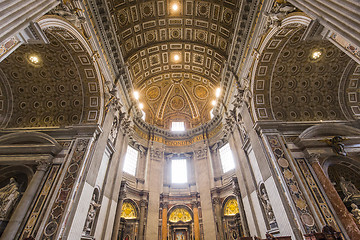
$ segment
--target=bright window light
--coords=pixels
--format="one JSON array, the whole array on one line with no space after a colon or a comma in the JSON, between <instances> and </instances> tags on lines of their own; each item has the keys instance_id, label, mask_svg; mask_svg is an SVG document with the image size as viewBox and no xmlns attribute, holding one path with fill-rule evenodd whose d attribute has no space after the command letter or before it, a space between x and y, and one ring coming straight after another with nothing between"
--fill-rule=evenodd
<instances>
[{"instance_id":1,"label":"bright window light","mask_svg":"<svg viewBox=\"0 0 360 240\"><path fill-rule=\"evenodd\" d=\"M174 159L176 160L172 160L172 167L171 165L172 171L172 183L186 183L187 181L187 174L186 159Z\"/></svg>"},{"instance_id":2,"label":"bright window light","mask_svg":"<svg viewBox=\"0 0 360 240\"><path fill-rule=\"evenodd\" d=\"M171 131L185 131L185 127L184 122L172 122L172 126Z\"/></svg>"},{"instance_id":3,"label":"bright window light","mask_svg":"<svg viewBox=\"0 0 360 240\"><path fill-rule=\"evenodd\" d=\"M137 164L138 156L138 151L133 148L129 146L128 146L125 158L124 166L123 171L132 175L135 176Z\"/></svg>"},{"instance_id":4,"label":"bright window light","mask_svg":"<svg viewBox=\"0 0 360 240\"><path fill-rule=\"evenodd\" d=\"M145 113L143 110L141 110L142 114L142 120L145 121L146 114Z\"/></svg>"},{"instance_id":5,"label":"bright window light","mask_svg":"<svg viewBox=\"0 0 360 240\"><path fill-rule=\"evenodd\" d=\"M233 157L229 144L228 143L222 147L219 151L220 153L220 157L223 170L224 174L225 173L235 168L235 165Z\"/></svg>"},{"instance_id":6,"label":"bright window light","mask_svg":"<svg viewBox=\"0 0 360 240\"><path fill-rule=\"evenodd\" d=\"M213 116L214 118L213 109L210 111L210 116L212 120Z\"/></svg>"}]
</instances>

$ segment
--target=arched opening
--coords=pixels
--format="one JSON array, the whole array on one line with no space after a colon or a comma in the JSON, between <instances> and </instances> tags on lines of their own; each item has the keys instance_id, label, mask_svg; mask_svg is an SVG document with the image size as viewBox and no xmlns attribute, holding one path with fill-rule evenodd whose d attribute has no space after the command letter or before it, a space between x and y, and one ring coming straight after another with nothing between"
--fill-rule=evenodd
<instances>
[{"instance_id":1,"label":"arched opening","mask_svg":"<svg viewBox=\"0 0 360 240\"><path fill-rule=\"evenodd\" d=\"M119 233L119 239L123 240L124 239L128 240L137 239L138 237L139 213L139 209L137 205L133 200L129 199L125 199L123 202L122 207L120 224Z\"/></svg>"},{"instance_id":2,"label":"arched opening","mask_svg":"<svg viewBox=\"0 0 360 240\"><path fill-rule=\"evenodd\" d=\"M223 212L222 210L223 217L223 221L222 221L226 239L235 239L233 240L239 239L245 235L242 231L240 216L239 212L239 208L237 200L235 196L228 196L223 202Z\"/></svg>"},{"instance_id":3,"label":"arched opening","mask_svg":"<svg viewBox=\"0 0 360 240\"><path fill-rule=\"evenodd\" d=\"M185 205L177 205L170 209L168 213L169 235L169 239L174 240L188 240L193 239L193 213L190 208Z\"/></svg>"},{"instance_id":4,"label":"arched opening","mask_svg":"<svg viewBox=\"0 0 360 240\"><path fill-rule=\"evenodd\" d=\"M5 229L11 217L24 193L33 175L33 170L27 166L21 165L16 165L12 166L0 166L0 237Z\"/></svg>"}]
</instances>

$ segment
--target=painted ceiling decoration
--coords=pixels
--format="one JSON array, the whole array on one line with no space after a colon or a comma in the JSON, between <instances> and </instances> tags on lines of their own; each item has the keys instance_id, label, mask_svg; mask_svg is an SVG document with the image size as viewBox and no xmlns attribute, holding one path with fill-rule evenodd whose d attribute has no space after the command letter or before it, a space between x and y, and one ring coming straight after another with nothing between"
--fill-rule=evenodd
<instances>
[{"instance_id":1,"label":"painted ceiling decoration","mask_svg":"<svg viewBox=\"0 0 360 240\"><path fill-rule=\"evenodd\" d=\"M172 120L185 121L186 127L190 129L210 120L211 100L215 99L215 89L220 86L221 76L224 66L224 62L227 60L241 1L234 0L210 1L147 1L109 0L108 5L114 28L115 35L119 43L122 56L131 76L133 89L139 91L140 95L139 101L145 104L146 122L168 130Z\"/></svg>"}]
</instances>

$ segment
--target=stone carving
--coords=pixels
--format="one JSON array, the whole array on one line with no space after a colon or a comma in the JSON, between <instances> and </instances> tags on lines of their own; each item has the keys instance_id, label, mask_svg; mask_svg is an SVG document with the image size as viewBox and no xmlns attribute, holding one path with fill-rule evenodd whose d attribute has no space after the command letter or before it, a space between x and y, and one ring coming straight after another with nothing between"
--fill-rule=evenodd
<instances>
[{"instance_id":1,"label":"stone carving","mask_svg":"<svg viewBox=\"0 0 360 240\"><path fill-rule=\"evenodd\" d=\"M344 144L341 142L345 139L340 136L334 136L333 138L329 139L326 140L327 144L333 148L334 152L335 152L340 155L344 156L348 155L347 154L345 150Z\"/></svg>"},{"instance_id":2,"label":"stone carving","mask_svg":"<svg viewBox=\"0 0 360 240\"><path fill-rule=\"evenodd\" d=\"M196 159L202 159L207 157L207 151L209 150L205 149L201 149L199 150L195 150Z\"/></svg>"},{"instance_id":3,"label":"stone carving","mask_svg":"<svg viewBox=\"0 0 360 240\"><path fill-rule=\"evenodd\" d=\"M351 181L346 181L344 177L340 177L340 186L342 190L343 194L344 192L345 198L342 200L345 202L349 200L350 199L356 198L360 198L360 192L356 187Z\"/></svg>"},{"instance_id":4,"label":"stone carving","mask_svg":"<svg viewBox=\"0 0 360 240\"><path fill-rule=\"evenodd\" d=\"M96 194L94 193L90 203L90 207L87 216L84 228L84 230L83 230L85 235L89 235L91 231L92 226L96 216L97 210L101 205L96 202Z\"/></svg>"},{"instance_id":5,"label":"stone carving","mask_svg":"<svg viewBox=\"0 0 360 240\"><path fill-rule=\"evenodd\" d=\"M260 192L259 196L261 200L262 204L266 214L267 219L272 229L275 226L277 226L276 221L272 207L266 190L264 184L261 184L259 188Z\"/></svg>"},{"instance_id":6,"label":"stone carving","mask_svg":"<svg viewBox=\"0 0 360 240\"><path fill-rule=\"evenodd\" d=\"M109 136L110 141L114 144L116 138L118 133L119 127L119 121L117 117L115 116L113 121L111 130Z\"/></svg>"},{"instance_id":7,"label":"stone carving","mask_svg":"<svg viewBox=\"0 0 360 240\"><path fill-rule=\"evenodd\" d=\"M73 7L69 4L60 3L54 10L53 12L58 15L64 18L70 22L76 27L80 29L81 29L81 24L85 22L85 18L80 16L79 16L78 12L81 10Z\"/></svg>"},{"instance_id":8,"label":"stone carving","mask_svg":"<svg viewBox=\"0 0 360 240\"><path fill-rule=\"evenodd\" d=\"M19 188L18 184L14 178L10 178L10 182L7 185L0 189L0 219L8 219L20 196Z\"/></svg>"},{"instance_id":9,"label":"stone carving","mask_svg":"<svg viewBox=\"0 0 360 240\"><path fill-rule=\"evenodd\" d=\"M159 149L151 147L150 152L150 158L158 161L161 161L162 157L162 151Z\"/></svg>"},{"instance_id":10,"label":"stone carving","mask_svg":"<svg viewBox=\"0 0 360 240\"><path fill-rule=\"evenodd\" d=\"M359 224L360 224L360 210L356 204L352 203L351 206L352 208L351 212L353 216L356 220L356 223Z\"/></svg>"},{"instance_id":11,"label":"stone carving","mask_svg":"<svg viewBox=\"0 0 360 240\"><path fill-rule=\"evenodd\" d=\"M281 21L290 13L296 10L297 9L286 1L277 1L269 12L265 13L266 16L268 16L268 27L277 27L281 25Z\"/></svg>"}]
</instances>

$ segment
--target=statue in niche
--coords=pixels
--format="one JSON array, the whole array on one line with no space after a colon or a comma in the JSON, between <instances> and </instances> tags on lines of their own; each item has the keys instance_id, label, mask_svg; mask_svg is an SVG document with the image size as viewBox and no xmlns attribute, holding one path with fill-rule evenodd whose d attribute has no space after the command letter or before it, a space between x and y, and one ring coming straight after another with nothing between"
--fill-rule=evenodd
<instances>
[{"instance_id":1,"label":"statue in niche","mask_svg":"<svg viewBox=\"0 0 360 240\"><path fill-rule=\"evenodd\" d=\"M3 219L8 219L20 196L19 188L18 184L14 178L10 178L10 182L7 185L0 189L0 218Z\"/></svg>"},{"instance_id":2,"label":"statue in niche","mask_svg":"<svg viewBox=\"0 0 360 240\"><path fill-rule=\"evenodd\" d=\"M272 228L276 226L277 226L273 210L267 193L264 185L261 185L260 188L260 198L263 206L269 223L271 227Z\"/></svg>"},{"instance_id":3,"label":"statue in niche","mask_svg":"<svg viewBox=\"0 0 360 240\"><path fill-rule=\"evenodd\" d=\"M112 126L109 137L110 141L114 144L116 138L118 133L118 128L119 124L118 122L118 118L115 116Z\"/></svg>"},{"instance_id":4,"label":"statue in niche","mask_svg":"<svg viewBox=\"0 0 360 240\"><path fill-rule=\"evenodd\" d=\"M89 235L91 231L92 226L96 216L97 210L101 205L96 202L96 194L94 193L90 203L90 207L87 216L84 228L84 230L83 230L86 235Z\"/></svg>"},{"instance_id":5,"label":"statue in niche","mask_svg":"<svg viewBox=\"0 0 360 240\"><path fill-rule=\"evenodd\" d=\"M344 177L340 177L340 186L342 190L343 194L344 192L345 198L342 200L345 202L349 201L349 199L354 198L360 198L360 192L356 187L351 181L346 181Z\"/></svg>"},{"instance_id":6,"label":"statue in niche","mask_svg":"<svg viewBox=\"0 0 360 240\"><path fill-rule=\"evenodd\" d=\"M351 212L353 216L356 220L356 223L359 224L360 224L360 210L356 204L352 203L351 206L352 208Z\"/></svg>"}]
</instances>

